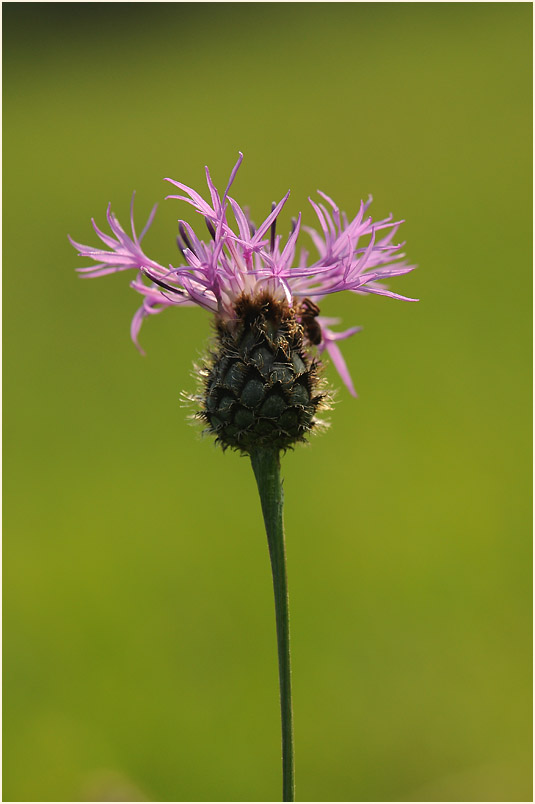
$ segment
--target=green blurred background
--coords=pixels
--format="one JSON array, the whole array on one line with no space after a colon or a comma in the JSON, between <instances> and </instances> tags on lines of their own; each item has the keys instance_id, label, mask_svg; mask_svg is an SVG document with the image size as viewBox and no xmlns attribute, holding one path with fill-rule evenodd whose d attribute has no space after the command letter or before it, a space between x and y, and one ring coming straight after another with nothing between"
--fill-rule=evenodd
<instances>
[{"instance_id":1,"label":"green blurred background","mask_svg":"<svg viewBox=\"0 0 535 804\"><path fill-rule=\"evenodd\" d=\"M280 794L279 718L275 634L270 568L249 461L215 449L186 423L179 393L194 386L190 369L210 334L210 317L199 309L171 310L145 324L140 337L148 355L142 359L129 340L129 322L138 302L125 274L83 282L72 270L81 263L65 236L96 244L89 218L103 224L107 201L126 223L131 192L137 190L137 222L168 192L161 179L168 175L205 192L203 166L208 163L219 186L224 185L240 148L246 156L233 192L258 221L291 186L284 226L299 208L310 226L315 219L306 199L321 187L351 214L371 191L374 216L403 216L407 253L420 270L391 284L394 290L422 298L417 306L378 297L332 296L321 311L365 328L343 348L361 398L355 401L340 387L329 433L284 458L295 705L297 797L309 801L527 800L531 798L531 4L4 4L4 682L4 800L275 800ZM195 219L184 203L163 202L145 244L156 260L176 262L176 218ZM331 383L342 385L329 365Z\"/></svg>"}]
</instances>

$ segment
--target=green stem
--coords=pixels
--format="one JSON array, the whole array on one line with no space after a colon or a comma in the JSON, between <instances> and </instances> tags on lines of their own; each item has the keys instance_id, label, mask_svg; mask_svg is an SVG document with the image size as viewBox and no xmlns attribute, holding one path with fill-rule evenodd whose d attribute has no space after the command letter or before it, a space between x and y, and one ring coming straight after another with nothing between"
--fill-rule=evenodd
<instances>
[{"instance_id":1,"label":"green stem","mask_svg":"<svg viewBox=\"0 0 535 804\"><path fill-rule=\"evenodd\" d=\"M279 670L282 736L283 790L283 802L294 802L294 769L293 724L291 696L291 685L288 596L283 521L283 491L280 476L279 450L259 449L251 451L251 460L259 491L267 536L272 570L275 601Z\"/></svg>"}]
</instances>

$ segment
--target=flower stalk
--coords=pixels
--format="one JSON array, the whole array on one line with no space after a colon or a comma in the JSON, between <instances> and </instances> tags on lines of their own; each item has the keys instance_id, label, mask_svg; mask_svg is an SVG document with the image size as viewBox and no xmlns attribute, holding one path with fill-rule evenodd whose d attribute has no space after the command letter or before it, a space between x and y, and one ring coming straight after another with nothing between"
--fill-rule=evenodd
<instances>
[{"instance_id":1,"label":"flower stalk","mask_svg":"<svg viewBox=\"0 0 535 804\"><path fill-rule=\"evenodd\" d=\"M283 490L280 475L279 450L266 448L255 448L250 455L260 497L267 537L272 570L275 604L280 690L282 743L283 802L293 802L295 793L294 772L293 717L292 713L288 591L283 519Z\"/></svg>"}]
</instances>

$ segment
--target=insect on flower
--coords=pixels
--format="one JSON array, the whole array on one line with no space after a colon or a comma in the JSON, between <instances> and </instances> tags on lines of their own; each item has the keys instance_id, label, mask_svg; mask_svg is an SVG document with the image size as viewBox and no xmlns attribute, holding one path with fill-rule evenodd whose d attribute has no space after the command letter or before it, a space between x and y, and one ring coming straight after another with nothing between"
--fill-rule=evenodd
<instances>
[{"instance_id":1,"label":"insect on flower","mask_svg":"<svg viewBox=\"0 0 535 804\"><path fill-rule=\"evenodd\" d=\"M389 217L375 222L365 215L372 201L362 202L356 216L350 221L330 197L319 191L320 203L309 199L318 219L321 232L304 227L319 255L311 262L305 248L296 255L296 246L301 226L301 213L294 222L286 240L276 233L277 219L288 198L289 191L257 228L229 192L243 158L241 152L222 197L218 192L206 167L209 201L188 186L171 179L165 179L180 191L166 197L187 202L204 218L210 237L204 243L187 222L180 220L177 242L184 264L166 267L147 257L140 244L154 217L154 208L139 238L136 233L131 203L131 236L126 233L108 206L107 219L112 235L103 233L93 220L93 227L105 247L95 248L70 241L80 254L98 263L78 270L84 277L95 277L130 269L138 272L130 286L144 298L132 321L131 336L139 349L138 336L143 320L172 306L198 305L214 314L217 335L215 347L203 371L204 385L199 414L222 444L246 451L269 444L281 449L305 437L314 424L323 399L318 378L318 355L327 351L349 391L357 396L338 343L359 331L359 326L338 332L330 328L339 320L322 317L317 303L332 293L347 291L358 295L375 294L408 301L414 300L389 291L380 281L413 271L394 239L401 222Z\"/></svg>"},{"instance_id":2,"label":"insect on flower","mask_svg":"<svg viewBox=\"0 0 535 804\"><path fill-rule=\"evenodd\" d=\"M321 327L317 319L320 313L319 307L309 299L305 297L300 306L300 311L299 318L304 330L304 333L309 342L314 345L319 345L322 341L322 332Z\"/></svg>"}]
</instances>

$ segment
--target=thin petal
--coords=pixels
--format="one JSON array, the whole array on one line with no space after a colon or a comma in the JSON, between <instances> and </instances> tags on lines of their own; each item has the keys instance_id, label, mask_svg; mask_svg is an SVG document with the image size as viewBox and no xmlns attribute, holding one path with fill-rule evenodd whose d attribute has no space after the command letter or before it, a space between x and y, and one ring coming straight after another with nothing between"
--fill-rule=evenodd
<instances>
[{"instance_id":1,"label":"thin petal","mask_svg":"<svg viewBox=\"0 0 535 804\"><path fill-rule=\"evenodd\" d=\"M327 341L325 347L331 359L341 378L348 389L352 396L357 397L357 394L355 389L344 358L337 344L332 341Z\"/></svg>"},{"instance_id":2,"label":"thin petal","mask_svg":"<svg viewBox=\"0 0 535 804\"><path fill-rule=\"evenodd\" d=\"M290 190L287 193L261 225L253 237L251 243L257 243L267 231L273 222L277 217L282 209L288 198L290 194Z\"/></svg>"},{"instance_id":3,"label":"thin petal","mask_svg":"<svg viewBox=\"0 0 535 804\"><path fill-rule=\"evenodd\" d=\"M146 315L145 311L143 306L141 306L134 315L132 319L130 330L131 339L138 350L145 357L145 352L140 345L138 341L138 336L143 322Z\"/></svg>"},{"instance_id":4,"label":"thin petal","mask_svg":"<svg viewBox=\"0 0 535 804\"><path fill-rule=\"evenodd\" d=\"M385 296L390 298L412 302L417 302L420 300L415 298L406 297L402 295L394 293L383 288L377 287L369 287L363 286L358 288L358 292L363 293L370 293Z\"/></svg>"},{"instance_id":5,"label":"thin petal","mask_svg":"<svg viewBox=\"0 0 535 804\"><path fill-rule=\"evenodd\" d=\"M139 238L139 242L141 242L148 230L152 224L159 204L155 204L150 213L146 223L143 229Z\"/></svg>"}]
</instances>

